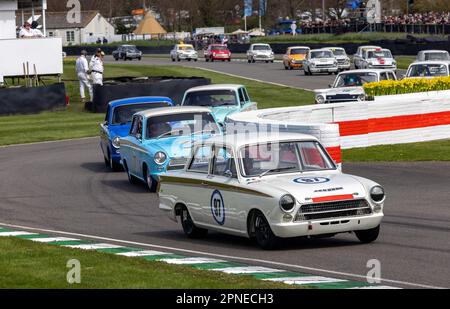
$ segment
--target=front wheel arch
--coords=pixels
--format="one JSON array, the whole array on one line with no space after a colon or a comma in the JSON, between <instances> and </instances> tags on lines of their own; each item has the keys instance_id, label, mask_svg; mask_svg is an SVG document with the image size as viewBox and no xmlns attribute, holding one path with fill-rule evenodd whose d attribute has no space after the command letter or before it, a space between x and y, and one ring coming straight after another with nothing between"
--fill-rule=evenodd
<instances>
[{"instance_id":1,"label":"front wheel arch","mask_svg":"<svg viewBox=\"0 0 450 309\"><path fill-rule=\"evenodd\" d=\"M262 211L256 208L254 208L250 210L248 215L247 218L247 231L249 238L253 239L255 237L255 233L253 224L254 218L255 216L258 212L263 214L264 215Z\"/></svg>"}]
</instances>

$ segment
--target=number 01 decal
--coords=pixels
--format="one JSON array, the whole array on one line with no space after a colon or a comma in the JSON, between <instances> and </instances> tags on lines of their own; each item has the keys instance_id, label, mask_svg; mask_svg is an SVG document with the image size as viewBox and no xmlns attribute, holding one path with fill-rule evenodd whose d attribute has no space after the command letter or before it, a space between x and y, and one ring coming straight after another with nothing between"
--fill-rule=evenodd
<instances>
[{"instance_id":1,"label":"number 01 decal","mask_svg":"<svg viewBox=\"0 0 450 309\"><path fill-rule=\"evenodd\" d=\"M223 198L221 193L217 190L215 190L212 195L211 198L211 209L213 217L218 224L220 225L224 225L225 221L225 210Z\"/></svg>"}]
</instances>

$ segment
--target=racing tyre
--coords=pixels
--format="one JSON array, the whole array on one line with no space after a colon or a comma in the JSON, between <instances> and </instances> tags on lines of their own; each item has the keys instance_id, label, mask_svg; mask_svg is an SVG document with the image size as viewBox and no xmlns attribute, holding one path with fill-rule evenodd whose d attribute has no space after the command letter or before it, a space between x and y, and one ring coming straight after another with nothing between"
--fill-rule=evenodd
<instances>
[{"instance_id":1,"label":"racing tyre","mask_svg":"<svg viewBox=\"0 0 450 309\"><path fill-rule=\"evenodd\" d=\"M175 59L173 58L171 58L172 62L175 62Z\"/></svg>"},{"instance_id":2,"label":"racing tyre","mask_svg":"<svg viewBox=\"0 0 450 309\"><path fill-rule=\"evenodd\" d=\"M268 222L265 217L261 212L257 212L254 218L253 226L255 233L255 237L256 241L261 248L267 250L273 249L276 245L277 241L277 237L273 233Z\"/></svg>"},{"instance_id":3,"label":"racing tyre","mask_svg":"<svg viewBox=\"0 0 450 309\"><path fill-rule=\"evenodd\" d=\"M108 152L108 166L113 172L117 172L121 170L121 165L116 163L112 158L110 154Z\"/></svg>"},{"instance_id":4,"label":"racing tyre","mask_svg":"<svg viewBox=\"0 0 450 309\"><path fill-rule=\"evenodd\" d=\"M355 231L355 233L358 239L363 243L370 243L374 241L378 238L380 230L380 225L372 229L367 230Z\"/></svg>"},{"instance_id":5,"label":"racing tyre","mask_svg":"<svg viewBox=\"0 0 450 309\"><path fill-rule=\"evenodd\" d=\"M209 62L209 58L205 58L205 61L208 62Z\"/></svg>"},{"instance_id":6,"label":"racing tyre","mask_svg":"<svg viewBox=\"0 0 450 309\"><path fill-rule=\"evenodd\" d=\"M294 69L291 65L289 68L289 70L293 70Z\"/></svg>"},{"instance_id":7,"label":"racing tyre","mask_svg":"<svg viewBox=\"0 0 450 309\"><path fill-rule=\"evenodd\" d=\"M256 60L254 59L252 59L252 63L256 63Z\"/></svg>"},{"instance_id":8,"label":"racing tyre","mask_svg":"<svg viewBox=\"0 0 450 309\"><path fill-rule=\"evenodd\" d=\"M212 62L214 62L214 58L211 57L210 60Z\"/></svg>"},{"instance_id":9,"label":"racing tyre","mask_svg":"<svg viewBox=\"0 0 450 309\"><path fill-rule=\"evenodd\" d=\"M116 57L115 56L115 61L118 61L120 59Z\"/></svg>"},{"instance_id":10,"label":"racing tyre","mask_svg":"<svg viewBox=\"0 0 450 309\"><path fill-rule=\"evenodd\" d=\"M206 236L208 232L208 230L200 228L197 227L194 223L186 207L182 207L184 208L181 211L181 215L180 217L183 230L187 237L195 239L202 238Z\"/></svg>"},{"instance_id":11,"label":"racing tyre","mask_svg":"<svg viewBox=\"0 0 450 309\"><path fill-rule=\"evenodd\" d=\"M176 59L178 60L176 61L181 62L181 59L179 58Z\"/></svg>"},{"instance_id":12,"label":"racing tyre","mask_svg":"<svg viewBox=\"0 0 450 309\"><path fill-rule=\"evenodd\" d=\"M231 59L228 59L228 62L231 62Z\"/></svg>"},{"instance_id":13,"label":"racing tyre","mask_svg":"<svg viewBox=\"0 0 450 309\"><path fill-rule=\"evenodd\" d=\"M251 63L252 62L251 59L248 59L248 63Z\"/></svg>"},{"instance_id":14,"label":"racing tyre","mask_svg":"<svg viewBox=\"0 0 450 309\"><path fill-rule=\"evenodd\" d=\"M266 63L269 63L269 61L266 61Z\"/></svg>"},{"instance_id":15,"label":"racing tyre","mask_svg":"<svg viewBox=\"0 0 450 309\"><path fill-rule=\"evenodd\" d=\"M125 161L124 164L125 171L128 177L129 182L132 184L136 184L138 183L138 179L135 176L131 175L131 174Z\"/></svg>"},{"instance_id":16,"label":"racing tyre","mask_svg":"<svg viewBox=\"0 0 450 309\"><path fill-rule=\"evenodd\" d=\"M290 68L288 66L284 65L285 70L288 70Z\"/></svg>"},{"instance_id":17,"label":"racing tyre","mask_svg":"<svg viewBox=\"0 0 450 309\"><path fill-rule=\"evenodd\" d=\"M158 182L153 178L149 172L147 167L145 167L143 173L148 189L153 193L156 192L157 186L158 186Z\"/></svg>"},{"instance_id":18,"label":"racing tyre","mask_svg":"<svg viewBox=\"0 0 450 309\"><path fill-rule=\"evenodd\" d=\"M274 63L274 60L269 61L272 63Z\"/></svg>"},{"instance_id":19,"label":"racing tyre","mask_svg":"<svg viewBox=\"0 0 450 309\"><path fill-rule=\"evenodd\" d=\"M197 62L198 60L199 59L194 59L194 62Z\"/></svg>"},{"instance_id":20,"label":"racing tyre","mask_svg":"<svg viewBox=\"0 0 450 309\"><path fill-rule=\"evenodd\" d=\"M138 57L138 60L141 61L142 59L142 57Z\"/></svg>"}]
</instances>

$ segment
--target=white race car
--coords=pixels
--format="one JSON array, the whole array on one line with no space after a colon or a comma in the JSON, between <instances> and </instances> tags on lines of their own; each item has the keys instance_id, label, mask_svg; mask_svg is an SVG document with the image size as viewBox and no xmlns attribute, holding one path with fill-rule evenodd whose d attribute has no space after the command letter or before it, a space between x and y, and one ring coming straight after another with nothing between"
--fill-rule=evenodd
<instances>
[{"instance_id":1,"label":"white race car","mask_svg":"<svg viewBox=\"0 0 450 309\"><path fill-rule=\"evenodd\" d=\"M282 133L271 135L259 136L240 134L210 138L194 145L192 157L183 171L171 171L160 176L159 196L160 200L160 209L165 212L174 220L180 219L184 232L188 237L195 238L205 236L211 230L255 239L262 248L269 249L274 247L278 238L289 238L303 236L333 236L338 233L354 232L359 240L364 243L375 241L378 237L383 214L385 195L384 189L373 181L360 177L343 174L336 166L322 145L313 136L297 134Z\"/></svg>"},{"instance_id":2,"label":"white race car","mask_svg":"<svg viewBox=\"0 0 450 309\"><path fill-rule=\"evenodd\" d=\"M361 102L366 100L366 95L363 86L368 83L378 82L382 80L398 80L395 72L391 70L369 69L365 70L353 70L342 72L336 77L335 82L326 89L318 89L314 91L317 104L330 103L353 102Z\"/></svg>"},{"instance_id":3,"label":"white race car","mask_svg":"<svg viewBox=\"0 0 450 309\"><path fill-rule=\"evenodd\" d=\"M315 73L320 73L337 74L339 71L338 62L332 51L324 49L318 49L314 50L311 50L308 54L303 64L304 70L304 75L312 75Z\"/></svg>"}]
</instances>

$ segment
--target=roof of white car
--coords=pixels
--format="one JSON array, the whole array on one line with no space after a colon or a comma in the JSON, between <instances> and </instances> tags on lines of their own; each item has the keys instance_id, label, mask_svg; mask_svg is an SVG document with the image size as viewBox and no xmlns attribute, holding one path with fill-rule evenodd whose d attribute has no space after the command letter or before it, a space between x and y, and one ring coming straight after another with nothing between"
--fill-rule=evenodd
<instances>
[{"instance_id":1,"label":"roof of white car","mask_svg":"<svg viewBox=\"0 0 450 309\"><path fill-rule=\"evenodd\" d=\"M310 47L306 46L291 46L287 48L291 49L310 49Z\"/></svg>"},{"instance_id":2,"label":"roof of white car","mask_svg":"<svg viewBox=\"0 0 450 309\"><path fill-rule=\"evenodd\" d=\"M377 73L390 72L394 72L394 70L390 69L359 69L355 70L350 70L339 73L341 74L364 73Z\"/></svg>"},{"instance_id":3,"label":"roof of white car","mask_svg":"<svg viewBox=\"0 0 450 309\"><path fill-rule=\"evenodd\" d=\"M381 49L381 48L380 46L368 45L366 46L361 46L358 48L365 49Z\"/></svg>"},{"instance_id":4,"label":"roof of white car","mask_svg":"<svg viewBox=\"0 0 450 309\"><path fill-rule=\"evenodd\" d=\"M346 50L344 48L340 47L325 47L321 49L330 50Z\"/></svg>"},{"instance_id":5,"label":"roof of white car","mask_svg":"<svg viewBox=\"0 0 450 309\"><path fill-rule=\"evenodd\" d=\"M189 89L186 91L187 93L195 91L201 91L220 90L237 90L240 88L244 87L243 85L235 84L213 84L215 85L210 85L194 87Z\"/></svg>"},{"instance_id":6,"label":"roof of white car","mask_svg":"<svg viewBox=\"0 0 450 309\"><path fill-rule=\"evenodd\" d=\"M251 44L251 46L256 46L260 45L265 46L270 46L270 44L264 43L253 43L255 44Z\"/></svg>"},{"instance_id":7,"label":"roof of white car","mask_svg":"<svg viewBox=\"0 0 450 309\"><path fill-rule=\"evenodd\" d=\"M157 108L144 111L137 113L137 114L147 118L158 116L170 115L172 114L193 113L209 113L211 112L209 108L203 107L198 107L177 106L173 107L169 107Z\"/></svg>"},{"instance_id":8,"label":"roof of white car","mask_svg":"<svg viewBox=\"0 0 450 309\"><path fill-rule=\"evenodd\" d=\"M325 48L317 48L319 49L314 49L310 50L310 52L325 51L331 51L329 49Z\"/></svg>"},{"instance_id":9,"label":"roof of white car","mask_svg":"<svg viewBox=\"0 0 450 309\"><path fill-rule=\"evenodd\" d=\"M206 140L196 143L199 144L224 144L232 147L237 150L243 146L257 144L261 144L277 142L300 141L318 141L318 139L313 136L304 134L294 133L289 133L281 132L279 133L255 133L245 134L247 133L228 134L221 136L215 136Z\"/></svg>"},{"instance_id":10,"label":"roof of white car","mask_svg":"<svg viewBox=\"0 0 450 309\"><path fill-rule=\"evenodd\" d=\"M448 53L448 51L444 50L423 50L418 53Z\"/></svg>"},{"instance_id":11,"label":"roof of white car","mask_svg":"<svg viewBox=\"0 0 450 309\"><path fill-rule=\"evenodd\" d=\"M426 61L421 61L412 63L410 66L417 65L426 65L441 64L450 65L450 61L448 60L430 60Z\"/></svg>"}]
</instances>

